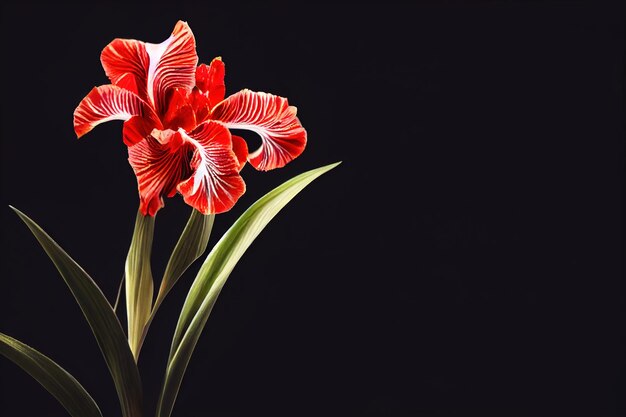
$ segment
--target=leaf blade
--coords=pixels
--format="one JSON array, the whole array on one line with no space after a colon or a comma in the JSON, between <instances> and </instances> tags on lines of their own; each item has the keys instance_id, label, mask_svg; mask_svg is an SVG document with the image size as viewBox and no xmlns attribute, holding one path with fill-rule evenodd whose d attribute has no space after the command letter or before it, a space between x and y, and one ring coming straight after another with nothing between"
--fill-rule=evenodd
<instances>
[{"instance_id":1,"label":"leaf blade","mask_svg":"<svg viewBox=\"0 0 626 417\"><path fill-rule=\"evenodd\" d=\"M61 403L72 417L102 417L101 411L91 396L77 380L55 362L35 349L7 335L0 332L0 354L12 361L35 379L51 394Z\"/></svg>"},{"instance_id":2,"label":"leaf blade","mask_svg":"<svg viewBox=\"0 0 626 417\"><path fill-rule=\"evenodd\" d=\"M133 235L125 265L125 282L128 335L128 342L137 362L143 340L143 331L151 313L154 287L151 266L151 255L155 220L155 216L145 216L138 210Z\"/></svg>"},{"instance_id":3,"label":"leaf blade","mask_svg":"<svg viewBox=\"0 0 626 417\"><path fill-rule=\"evenodd\" d=\"M172 342L166 372L157 407L157 417L170 417L185 371L197 342L220 292L237 262L260 233L276 214L294 197L315 179L340 164L335 163L300 174L271 191L246 210L213 248L207 257L191 287L182 309Z\"/></svg>"},{"instance_id":4,"label":"leaf blade","mask_svg":"<svg viewBox=\"0 0 626 417\"><path fill-rule=\"evenodd\" d=\"M90 326L106 362L114 382L124 417L137 417L142 415L142 389L138 370L121 325L108 301L97 285L85 271L38 225L34 221L17 209L10 206L28 227L53 262L75 298Z\"/></svg>"},{"instance_id":5,"label":"leaf blade","mask_svg":"<svg viewBox=\"0 0 626 417\"><path fill-rule=\"evenodd\" d=\"M189 219L171 255L166 268L155 305L155 310L163 299L182 275L192 263L196 260L205 252L214 222L215 215L204 215L197 210L193 209Z\"/></svg>"},{"instance_id":6,"label":"leaf blade","mask_svg":"<svg viewBox=\"0 0 626 417\"><path fill-rule=\"evenodd\" d=\"M150 326L159 308L166 296L183 274L189 267L196 260L205 252L213 225L214 221L215 215L204 215L193 208L190 217L171 255L165 270L157 296L147 321L144 326L142 337L140 344L141 347L147 335Z\"/></svg>"}]
</instances>

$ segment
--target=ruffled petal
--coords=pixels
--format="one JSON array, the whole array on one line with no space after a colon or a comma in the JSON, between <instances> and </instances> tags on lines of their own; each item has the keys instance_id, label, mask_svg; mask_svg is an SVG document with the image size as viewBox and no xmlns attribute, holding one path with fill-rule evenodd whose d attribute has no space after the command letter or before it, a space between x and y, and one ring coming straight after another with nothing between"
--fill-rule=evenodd
<instances>
[{"instance_id":1,"label":"ruffled petal","mask_svg":"<svg viewBox=\"0 0 626 417\"><path fill-rule=\"evenodd\" d=\"M101 62L106 74L114 85L127 89L135 93L144 100L148 102L147 83L147 77L150 59L145 47L145 43L137 40L127 39L115 39L104 48L101 54Z\"/></svg>"},{"instance_id":2,"label":"ruffled petal","mask_svg":"<svg viewBox=\"0 0 626 417\"><path fill-rule=\"evenodd\" d=\"M134 116L125 122L124 121L123 130L123 139L124 143L128 146L132 146L149 136L152 131L155 127L155 125L149 121L139 116Z\"/></svg>"},{"instance_id":3,"label":"ruffled petal","mask_svg":"<svg viewBox=\"0 0 626 417\"><path fill-rule=\"evenodd\" d=\"M179 88L174 88L168 93L167 108L164 115L162 117L162 122L165 129L177 130L181 128L187 131L193 130L197 126L195 110L188 98L188 94L186 91Z\"/></svg>"},{"instance_id":4,"label":"ruffled petal","mask_svg":"<svg viewBox=\"0 0 626 417\"><path fill-rule=\"evenodd\" d=\"M208 97L211 108L223 100L225 96L225 85L224 81L225 75L225 66L220 56L212 60L209 66L202 64L197 67L196 72L196 86Z\"/></svg>"},{"instance_id":5,"label":"ruffled petal","mask_svg":"<svg viewBox=\"0 0 626 417\"><path fill-rule=\"evenodd\" d=\"M195 75L198 58L196 52L195 39L191 30L186 22L178 21L170 37L165 41L159 44L145 43L146 52L149 56L149 65L147 73L147 89L150 100L155 106L160 116L167 110L167 93L169 89L180 88L189 93L195 84Z\"/></svg>"},{"instance_id":6,"label":"ruffled petal","mask_svg":"<svg viewBox=\"0 0 626 417\"><path fill-rule=\"evenodd\" d=\"M245 184L239 173L239 164L236 156L232 149L232 141L230 133L222 124L213 121L209 121L202 124L187 136L188 143L194 144L195 150L191 163L191 167L194 171L190 178L178 185L177 189L183 196L185 202L204 214L216 214L230 210L245 191Z\"/></svg>"},{"instance_id":7,"label":"ruffled petal","mask_svg":"<svg viewBox=\"0 0 626 417\"><path fill-rule=\"evenodd\" d=\"M194 87L189 97L189 102L194 110L195 115L197 124L200 124L208 118L210 114L210 102L207 95L199 90L198 87Z\"/></svg>"},{"instance_id":8,"label":"ruffled petal","mask_svg":"<svg viewBox=\"0 0 626 417\"><path fill-rule=\"evenodd\" d=\"M189 93L195 84L195 74L197 62L195 39L191 30L186 22L178 21L170 37L162 43L156 44L129 39L116 39L104 48L101 54L101 61L107 75L114 85L127 89L153 105L160 116L167 110L167 91L173 88L182 88Z\"/></svg>"},{"instance_id":9,"label":"ruffled petal","mask_svg":"<svg viewBox=\"0 0 626 417\"><path fill-rule=\"evenodd\" d=\"M260 135L262 139L261 147L248 155L248 160L257 170L267 170L282 167L302 153L306 145L307 134L296 116L297 108L289 105L287 99L285 98L262 92L255 92L245 89L229 97L217 105L210 115L212 119L222 121L228 128L251 130Z\"/></svg>"},{"instance_id":10,"label":"ruffled petal","mask_svg":"<svg viewBox=\"0 0 626 417\"><path fill-rule=\"evenodd\" d=\"M184 141L180 132L154 130L159 139L151 135L129 148L129 161L137 177L140 200L140 210L146 216L154 216L158 210L164 206L163 196L172 197L176 192L176 186L184 179L191 175L190 162L190 157L193 147Z\"/></svg>"},{"instance_id":11,"label":"ruffled petal","mask_svg":"<svg viewBox=\"0 0 626 417\"><path fill-rule=\"evenodd\" d=\"M89 94L80 102L74 112L74 129L79 138L91 130L97 125L104 122L112 120L127 120L134 116L138 116L142 118L150 130L155 127L159 127L160 123L149 105L133 92L113 85L106 85L93 88Z\"/></svg>"},{"instance_id":12,"label":"ruffled petal","mask_svg":"<svg viewBox=\"0 0 626 417\"><path fill-rule=\"evenodd\" d=\"M235 135L231 135L232 139L232 149L236 156L238 161L239 167L238 166L239 172L244 167L247 161L248 153L248 149L246 141L242 137Z\"/></svg>"}]
</instances>

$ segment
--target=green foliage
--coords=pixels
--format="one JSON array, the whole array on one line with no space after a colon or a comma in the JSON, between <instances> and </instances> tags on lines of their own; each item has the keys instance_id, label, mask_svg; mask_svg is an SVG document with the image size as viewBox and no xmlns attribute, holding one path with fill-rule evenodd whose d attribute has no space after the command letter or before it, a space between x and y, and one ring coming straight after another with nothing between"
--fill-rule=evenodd
<instances>
[{"instance_id":1,"label":"green foliage","mask_svg":"<svg viewBox=\"0 0 626 417\"><path fill-rule=\"evenodd\" d=\"M206 250L214 221L216 215L204 215L197 210L193 209L189 219L171 255L162 279L159 291L150 315L147 322L144 327L143 332L142 343L146 336L149 328L155 315L166 296L178 280L193 262L199 258Z\"/></svg>"},{"instance_id":2,"label":"green foliage","mask_svg":"<svg viewBox=\"0 0 626 417\"><path fill-rule=\"evenodd\" d=\"M75 378L53 361L36 350L23 343L0 332L0 353L19 366L36 380L62 404L72 417L102 417L100 410L93 399Z\"/></svg>"},{"instance_id":3,"label":"green foliage","mask_svg":"<svg viewBox=\"0 0 626 417\"><path fill-rule=\"evenodd\" d=\"M205 216L194 210L169 260L156 300L153 305L153 282L150 259L154 229L154 217L145 217L138 212L125 270L126 301L129 333L127 338L114 310L94 281L63 249L30 218L15 208L11 207L26 224L55 265L77 301L95 336L111 374L119 397L123 417L142 417L142 388L136 361L150 324L163 299L190 265L206 250L214 219L213 215ZM310 183L339 164L339 162L303 173L284 183L267 194L246 210L218 242L206 258L189 291L180 315L172 342L156 413L157 417L170 417L186 368L216 300L234 267L255 239L280 210ZM28 372L59 400L73 417L102 417L97 405L80 384L69 374L47 357L18 341L0 333L0 352Z\"/></svg>"},{"instance_id":4,"label":"green foliage","mask_svg":"<svg viewBox=\"0 0 626 417\"><path fill-rule=\"evenodd\" d=\"M155 216L145 216L138 211L133 235L125 266L126 305L128 322L128 342L137 362L143 339L143 331L151 312L154 286L151 268L151 255L154 230Z\"/></svg>"},{"instance_id":5,"label":"green foliage","mask_svg":"<svg viewBox=\"0 0 626 417\"><path fill-rule=\"evenodd\" d=\"M46 233L36 223L23 213L16 209L11 207L26 224L55 265L74 296L90 326L100 348L111 374L115 385L124 417L138 417L142 415L142 391L139 373L122 327L109 303L97 285L85 271Z\"/></svg>"},{"instance_id":6,"label":"green foliage","mask_svg":"<svg viewBox=\"0 0 626 417\"><path fill-rule=\"evenodd\" d=\"M259 234L277 213L294 197L315 179L338 165L337 163L306 172L291 179L267 194L246 210L214 247L203 264L191 287L181 312L171 346L164 380L157 408L157 417L170 417L185 371L200 335L220 292L233 269L241 257Z\"/></svg>"}]
</instances>

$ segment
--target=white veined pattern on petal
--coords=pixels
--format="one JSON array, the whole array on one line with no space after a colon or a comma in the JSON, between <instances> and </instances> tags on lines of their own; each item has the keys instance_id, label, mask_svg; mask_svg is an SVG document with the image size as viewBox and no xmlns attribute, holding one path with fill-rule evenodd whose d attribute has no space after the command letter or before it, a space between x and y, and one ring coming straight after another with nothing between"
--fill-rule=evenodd
<instances>
[{"instance_id":1,"label":"white veined pattern on petal","mask_svg":"<svg viewBox=\"0 0 626 417\"><path fill-rule=\"evenodd\" d=\"M113 85L106 85L93 88L89 94L80 102L74 113L74 126L77 136L81 137L92 129L98 124L112 120L127 120L134 116L140 116L149 118L153 118L153 112L149 105L132 92Z\"/></svg>"},{"instance_id":2,"label":"white veined pattern on petal","mask_svg":"<svg viewBox=\"0 0 626 417\"><path fill-rule=\"evenodd\" d=\"M209 121L204 123L187 136L186 140L195 146L194 156L191 162L191 167L194 171L189 179L179 184L178 190L183 196L186 202L204 214L215 214L227 211L232 207L245 191L245 184L239 173L239 163L235 154L232 149L231 135L224 126L217 122Z\"/></svg>"},{"instance_id":3,"label":"white veined pattern on petal","mask_svg":"<svg viewBox=\"0 0 626 417\"><path fill-rule=\"evenodd\" d=\"M122 39L118 38L109 43L102 51L100 59L106 74L113 84L136 93L140 97L145 101L149 101L146 83L149 59L144 42L131 39Z\"/></svg>"},{"instance_id":4,"label":"white veined pattern on petal","mask_svg":"<svg viewBox=\"0 0 626 417\"><path fill-rule=\"evenodd\" d=\"M177 185L191 174L189 155L193 148L187 143L173 147L161 144L154 136L150 135L135 145L128 147L129 161L136 175L140 197L140 209L144 215L154 215L163 205L163 196L171 197L175 194ZM167 134L176 135L180 133L169 130Z\"/></svg>"},{"instance_id":5,"label":"white veined pattern on petal","mask_svg":"<svg viewBox=\"0 0 626 417\"><path fill-rule=\"evenodd\" d=\"M248 155L249 162L256 168L260 170L267 170L282 167L301 154L306 145L307 135L296 115L297 111L296 107L289 105L286 98L262 92L255 92L245 89L232 95L217 105L212 113L211 118L223 122L227 128L249 130L255 132L262 138L262 146Z\"/></svg>"},{"instance_id":6,"label":"white veined pattern on petal","mask_svg":"<svg viewBox=\"0 0 626 417\"><path fill-rule=\"evenodd\" d=\"M147 77L147 88L148 94L158 113L162 114L166 108L166 92L173 88L182 88L189 93L195 84L195 73L198 60L194 35L186 22L179 21L171 35L167 40L159 44L146 43L145 47L150 59Z\"/></svg>"}]
</instances>

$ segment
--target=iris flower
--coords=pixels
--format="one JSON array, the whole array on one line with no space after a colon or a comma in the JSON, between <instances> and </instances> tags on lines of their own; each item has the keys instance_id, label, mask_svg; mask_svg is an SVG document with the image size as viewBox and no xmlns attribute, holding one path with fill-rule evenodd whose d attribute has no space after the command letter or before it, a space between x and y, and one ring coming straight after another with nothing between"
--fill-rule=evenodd
<instances>
[{"instance_id":1,"label":"iris flower","mask_svg":"<svg viewBox=\"0 0 626 417\"><path fill-rule=\"evenodd\" d=\"M258 170L267 170L282 167L302 153L306 144L306 132L296 116L296 108L289 105L287 99L274 95L245 89L225 98L225 68L221 58L216 58L208 65L199 65L194 36L187 22L179 21L168 39L159 44L127 39L115 39L101 52L101 62L111 84L95 87L80 103L74 113L74 129L79 138L101 123L113 120L123 120L123 141L128 146L129 162L137 177L141 211L144 216L154 216L164 204L163 196L172 197L178 192L183 196L185 202L204 214L216 214L230 210L245 191L245 184L239 173L247 161ZM250 154L244 138L231 134L229 128L250 130L261 136L261 146Z\"/></svg>"}]
</instances>

